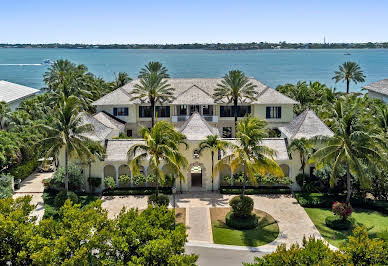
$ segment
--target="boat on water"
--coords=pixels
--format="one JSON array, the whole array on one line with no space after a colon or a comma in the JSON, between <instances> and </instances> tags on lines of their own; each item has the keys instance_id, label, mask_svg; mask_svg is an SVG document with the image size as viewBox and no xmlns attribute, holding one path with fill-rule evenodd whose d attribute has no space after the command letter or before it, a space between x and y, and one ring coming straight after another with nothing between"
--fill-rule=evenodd
<instances>
[{"instance_id":1,"label":"boat on water","mask_svg":"<svg viewBox=\"0 0 388 266\"><path fill-rule=\"evenodd\" d=\"M345 55L352 55L348 52L347 52L345 53L343 54Z\"/></svg>"},{"instance_id":2,"label":"boat on water","mask_svg":"<svg viewBox=\"0 0 388 266\"><path fill-rule=\"evenodd\" d=\"M43 62L44 65L49 65L53 64L53 61L49 59L45 59Z\"/></svg>"}]
</instances>

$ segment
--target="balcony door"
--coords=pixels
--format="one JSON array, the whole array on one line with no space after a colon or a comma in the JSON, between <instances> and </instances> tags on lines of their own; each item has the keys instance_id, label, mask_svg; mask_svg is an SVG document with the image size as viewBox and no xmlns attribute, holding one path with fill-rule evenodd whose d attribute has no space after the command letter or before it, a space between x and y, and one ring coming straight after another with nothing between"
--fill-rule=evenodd
<instances>
[{"instance_id":1,"label":"balcony door","mask_svg":"<svg viewBox=\"0 0 388 266\"><path fill-rule=\"evenodd\" d=\"M190 115L191 115L195 112L201 113L200 112L200 105L190 105Z\"/></svg>"}]
</instances>

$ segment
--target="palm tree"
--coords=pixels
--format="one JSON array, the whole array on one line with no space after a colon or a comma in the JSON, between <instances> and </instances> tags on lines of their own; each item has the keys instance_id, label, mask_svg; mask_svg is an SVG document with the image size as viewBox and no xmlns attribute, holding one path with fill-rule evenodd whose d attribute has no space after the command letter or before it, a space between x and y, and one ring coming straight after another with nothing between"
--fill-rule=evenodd
<instances>
[{"instance_id":1,"label":"palm tree","mask_svg":"<svg viewBox=\"0 0 388 266\"><path fill-rule=\"evenodd\" d=\"M174 98L174 90L168 82L169 81L162 76L155 72L145 75L139 79L139 83L135 84L131 94L132 95L131 101L139 98L143 102L148 100L151 105L152 117L151 123L153 128L155 120L155 104L157 103L161 104L172 101Z\"/></svg>"},{"instance_id":2,"label":"palm tree","mask_svg":"<svg viewBox=\"0 0 388 266\"><path fill-rule=\"evenodd\" d=\"M335 74L332 79L335 80L336 83L340 81L346 81L347 87L346 93L348 94L350 93L349 84L350 86L350 81L352 81L356 84L359 82L364 82L366 77L358 64L354 62L346 62L339 66L339 70L334 72L336 73Z\"/></svg>"},{"instance_id":3,"label":"palm tree","mask_svg":"<svg viewBox=\"0 0 388 266\"><path fill-rule=\"evenodd\" d=\"M239 102L253 101L257 99L257 97L255 89L256 87L242 71L238 70L233 70L228 72L224 77L222 81L218 84L213 95L215 102L224 102L226 98L226 103L233 103L233 110L235 125L235 129L237 128L238 106Z\"/></svg>"},{"instance_id":4,"label":"palm tree","mask_svg":"<svg viewBox=\"0 0 388 266\"><path fill-rule=\"evenodd\" d=\"M36 144L44 149L47 157L57 155L63 148L65 155L65 178L64 180L66 193L69 188L69 179L68 166L69 156L74 156L80 159L85 163L87 163L89 159L93 157L93 155L89 149L87 144L89 140L84 134L92 130L93 130L92 125L84 123L83 116L80 112L81 109L79 99L73 95L62 101L54 114L53 121L50 126L43 124L39 124L38 127L48 136Z\"/></svg>"},{"instance_id":5,"label":"palm tree","mask_svg":"<svg viewBox=\"0 0 388 266\"><path fill-rule=\"evenodd\" d=\"M330 138L318 138L317 142L322 145L310 158L309 163L316 163L318 167L322 167L326 164L332 164L333 170L329 185L334 186L340 165L345 166L346 172L346 180L347 192L346 203L349 203L352 191L352 176L356 177L364 187L368 185L369 181L366 174L363 170L362 165L383 165L383 161L384 153L381 153L379 146L381 142L381 138L376 135L372 128L365 125L362 120L360 107L358 101L351 98L340 98L334 105L334 110L332 110L332 117L330 120L331 127L334 132L334 136Z\"/></svg>"},{"instance_id":6,"label":"palm tree","mask_svg":"<svg viewBox=\"0 0 388 266\"><path fill-rule=\"evenodd\" d=\"M151 61L140 70L139 78L143 78L148 75L152 73L156 73L158 75L163 77L164 78L168 78L170 77L168 73L167 68L163 66L164 65L159 62L157 62Z\"/></svg>"},{"instance_id":7,"label":"palm tree","mask_svg":"<svg viewBox=\"0 0 388 266\"><path fill-rule=\"evenodd\" d=\"M211 153L212 163L212 171L211 175L212 181L212 191L214 191L214 156L215 152L221 151L225 151L225 150L229 145L230 144L226 141L221 140L218 135L208 135L206 139L201 141L199 145L200 151L199 149L199 153L207 149L209 149Z\"/></svg>"},{"instance_id":8,"label":"palm tree","mask_svg":"<svg viewBox=\"0 0 388 266\"><path fill-rule=\"evenodd\" d=\"M260 145L262 140L267 134L265 128L267 124L266 122L255 117L248 116L238 123L237 140L237 144L232 144L232 153L225 156L217 163L215 169L218 170L222 164L229 163L233 172L238 169L242 168L244 173L243 187L241 197L245 197L245 189L247 181L249 180L254 183L256 182L255 177L256 173L268 174L269 173L278 176L283 176L282 170L273 158L275 151L265 146Z\"/></svg>"},{"instance_id":9,"label":"palm tree","mask_svg":"<svg viewBox=\"0 0 388 266\"><path fill-rule=\"evenodd\" d=\"M9 105L5 102L4 101L0 101L0 130L6 127L7 124L11 113L11 109Z\"/></svg>"},{"instance_id":10,"label":"palm tree","mask_svg":"<svg viewBox=\"0 0 388 266\"><path fill-rule=\"evenodd\" d=\"M165 176L160 167L163 163L173 170L179 179L185 179L181 169L186 167L188 163L187 160L179 150L179 146L182 144L186 144L185 140L186 138L183 134L177 131L171 123L164 121L160 121L155 124L155 126L150 130L144 127L140 129L140 134L144 140L144 144L136 144L131 147L128 152L128 157L130 168L134 175L138 175L140 172L141 163L146 160L148 160L149 168L156 179L156 193L158 196L160 180L164 180Z\"/></svg>"},{"instance_id":11,"label":"palm tree","mask_svg":"<svg viewBox=\"0 0 388 266\"><path fill-rule=\"evenodd\" d=\"M311 151L312 147L311 143L308 139L304 138L300 138L302 139L296 139L292 140L288 148L289 153L294 152L298 152L301 165L300 171L301 169L304 177L305 175L305 168L308 158L311 154Z\"/></svg>"},{"instance_id":12,"label":"palm tree","mask_svg":"<svg viewBox=\"0 0 388 266\"><path fill-rule=\"evenodd\" d=\"M123 86L132 80L126 72L119 72L115 79L115 87L118 88Z\"/></svg>"}]
</instances>

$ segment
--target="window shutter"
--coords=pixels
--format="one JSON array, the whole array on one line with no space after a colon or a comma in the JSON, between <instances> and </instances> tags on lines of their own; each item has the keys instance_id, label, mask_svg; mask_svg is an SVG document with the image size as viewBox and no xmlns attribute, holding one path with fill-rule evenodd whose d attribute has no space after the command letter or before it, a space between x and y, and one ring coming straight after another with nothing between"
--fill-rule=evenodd
<instances>
[{"instance_id":1,"label":"window shutter","mask_svg":"<svg viewBox=\"0 0 388 266\"><path fill-rule=\"evenodd\" d=\"M266 107L266 118L270 118L270 115L271 107Z\"/></svg>"},{"instance_id":2,"label":"window shutter","mask_svg":"<svg viewBox=\"0 0 388 266\"><path fill-rule=\"evenodd\" d=\"M278 118L280 119L282 116L281 111L282 111L281 107L278 107Z\"/></svg>"},{"instance_id":3,"label":"window shutter","mask_svg":"<svg viewBox=\"0 0 388 266\"><path fill-rule=\"evenodd\" d=\"M128 108L124 108L124 112L125 116L128 116Z\"/></svg>"},{"instance_id":4,"label":"window shutter","mask_svg":"<svg viewBox=\"0 0 388 266\"><path fill-rule=\"evenodd\" d=\"M113 108L113 115L116 116L117 116L117 108Z\"/></svg>"},{"instance_id":5,"label":"window shutter","mask_svg":"<svg viewBox=\"0 0 388 266\"><path fill-rule=\"evenodd\" d=\"M170 106L166 106L166 117L170 117Z\"/></svg>"}]
</instances>

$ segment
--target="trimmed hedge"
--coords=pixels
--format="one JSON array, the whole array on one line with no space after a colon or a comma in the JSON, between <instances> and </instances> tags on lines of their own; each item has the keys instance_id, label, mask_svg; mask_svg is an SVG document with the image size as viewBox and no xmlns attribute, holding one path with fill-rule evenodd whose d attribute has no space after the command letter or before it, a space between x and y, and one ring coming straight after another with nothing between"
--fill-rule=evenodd
<instances>
[{"instance_id":1,"label":"trimmed hedge","mask_svg":"<svg viewBox=\"0 0 388 266\"><path fill-rule=\"evenodd\" d=\"M240 217L231 211L226 215L225 219L225 223L230 227L235 229L242 230L252 229L258 226L258 219L257 215L252 213L248 216L244 217Z\"/></svg>"},{"instance_id":2,"label":"trimmed hedge","mask_svg":"<svg viewBox=\"0 0 388 266\"><path fill-rule=\"evenodd\" d=\"M235 196L229 201L229 205L230 205L235 216L242 217L246 217L250 216L253 210L254 203L252 198L245 196L242 198L239 196Z\"/></svg>"},{"instance_id":3,"label":"trimmed hedge","mask_svg":"<svg viewBox=\"0 0 388 266\"><path fill-rule=\"evenodd\" d=\"M154 187L135 187L131 188L116 188L102 191L102 195L105 196L113 196L134 195L150 195L155 194L156 188ZM172 194L171 187L159 187L159 192L163 194Z\"/></svg>"},{"instance_id":4,"label":"trimmed hedge","mask_svg":"<svg viewBox=\"0 0 388 266\"><path fill-rule=\"evenodd\" d=\"M155 195L157 194L153 194L149 196L148 200L148 204L151 205L164 206L168 206L169 204L169 200L168 196L161 194Z\"/></svg>"},{"instance_id":5,"label":"trimmed hedge","mask_svg":"<svg viewBox=\"0 0 388 266\"><path fill-rule=\"evenodd\" d=\"M70 191L66 193L66 191L60 191L55 197L54 202L54 206L58 209L63 206L66 200L69 199L74 203L78 203L78 197L74 192Z\"/></svg>"},{"instance_id":6,"label":"trimmed hedge","mask_svg":"<svg viewBox=\"0 0 388 266\"><path fill-rule=\"evenodd\" d=\"M318 208L331 208L335 201L344 202L347 196L343 195L333 195L321 193L295 193L295 197L301 206L305 207ZM366 199L352 198L350 201L352 207L355 207L375 210L388 215L388 201L375 201L370 199Z\"/></svg>"},{"instance_id":7,"label":"trimmed hedge","mask_svg":"<svg viewBox=\"0 0 388 266\"><path fill-rule=\"evenodd\" d=\"M9 173L16 179L20 179L23 180L32 174L37 168L39 164L39 163L36 159L32 159L15 167L11 169L10 169Z\"/></svg>"},{"instance_id":8,"label":"trimmed hedge","mask_svg":"<svg viewBox=\"0 0 388 266\"><path fill-rule=\"evenodd\" d=\"M245 192L246 195L265 194L291 194L291 190L289 187L285 186L261 186L257 187L247 186ZM220 193L223 194L231 194L235 195L237 194L241 194L242 190L241 186L221 186L220 189Z\"/></svg>"},{"instance_id":9,"label":"trimmed hedge","mask_svg":"<svg viewBox=\"0 0 388 266\"><path fill-rule=\"evenodd\" d=\"M334 216L327 216L325 220L325 224L330 228L334 229L335 230L347 230L353 227L353 226L355 222L354 218L349 218L345 220L344 220L341 218Z\"/></svg>"}]
</instances>

